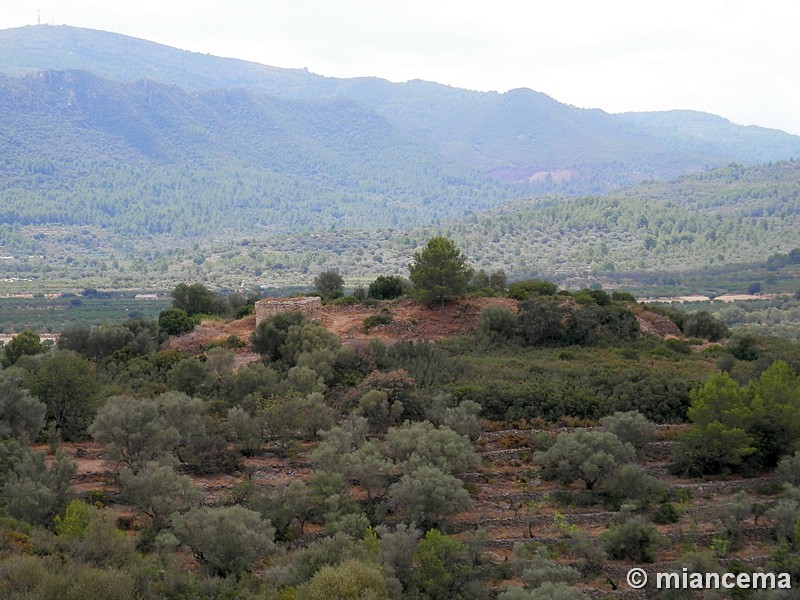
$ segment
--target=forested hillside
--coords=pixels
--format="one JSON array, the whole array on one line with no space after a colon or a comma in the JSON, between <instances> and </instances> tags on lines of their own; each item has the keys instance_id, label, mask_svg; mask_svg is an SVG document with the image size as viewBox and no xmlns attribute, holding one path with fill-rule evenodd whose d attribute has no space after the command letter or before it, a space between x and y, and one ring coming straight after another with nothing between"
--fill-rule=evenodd
<instances>
[{"instance_id":1,"label":"forested hillside","mask_svg":"<svg viewBox=\"0 0 800 600\"><path fill-rule=\"evenodd\" d=\"M0 81L0 130L5 151L0 172L0 222L23 225L77 225L136 235L159 234L199 235L229 230L237 234L302 232L308 230L369 228L397 226L406 228L457 217L466 211L489 208L523 191L442 160L432 149L399 134L381 117L345 100L291 102L245 92L218 90L198 94L155 82L115 83L81 72L50 72Z\"/></svg>"},{"instance_id":2,"label":"forested hillside","mask_svg":"<svg viewBox=\"0 0 800 600\"><path fill-rule=\"evenodd\" d=\"M507 181L532 183L538 192L597 193L649 178L667 178L736 161L754 163L800 156L800 138L777 131L736 125L718 117L687 111L648 114L610 115L600 110L587 110L565 105L544 94L522 88L504 94L475 92L422 81L397 84L375 78L337 79L324 77L297 69L283 69L183 51L121 35L70 27L37 26L0 31L0 72L15 76L50 70L84 70L111 81L130 82L147 79L191 90L245 90L284 99L287 103L337 99L354 102L363 110L375 113L393 126L396 134L423 144L432 151L461 165ZM337 128L347 130L351 124L345 119ZM327 114L326 120L341 119L341 115ZM289 151L286 161L300 160Z\"/></svg>"},{"instance_id":3,"label":"forested hillside","mask_svg":"<svg viewBox=\"0 0 800 600\"><path fill-rule=\"evenodd\" d=\"M471 92L422 81L394 84L375 78L340 80L181 51L115 34L46 26L0 31L0 94L0 270L6 291L79 291L84 288L163 289L189 277L229 289L309 284L317 272L336 267L353 285L378 273L397 274L424 239L442 232L456 239L482 269L506 268L512 277L543 275L580 287L597 278L638 281L641 273L729 268L740 263L763 263L770 255L797 247L798 162L778 161L756 166L743 164L800 155L798 138L780 132L736 126L716 116L682 111L621 116L567 106L529 89L502 94ZM640 182L620 190L621 182Z\"/></svg>"},{"instance_id":4,"label":"forested hillside","mask_svg":"<svg viewBox=\"0 0 800 600\"><path fill-rule=\"evenodd\" d=\"M0 225L0 273L4 277L34 280L6 283L6 289L65 290L81 291L84 287L168 289L175 281L192 278L216 287L242 288L283 285L309 285L318 272L337 268L350 286L380 274L402 273L414 251L429 237L441 232L455 239L479 269L505 269L510 277L548 276L577 287L597 281L620 281L629 286L645 280L727 291L743 291L754 281L768 275L764 268L769 256L800 247L800 162L782 162L755 167L729 166L669 183L649 182L602 197L552 197L513 202L490 211L472 212L439 225L407 229L382 228L308 232L301 235L268 235L294 214L289 207L267 226L255 230L247 222L255 212L231 203L222 203L222 213L207 205L193 213L170 213L153 198L152 214L135 213L133 223L155 223L162 217L171 231L143 234L119 227L120 219L97 210L80 212L92 203L81 201L74 215L97 215L108 225L10 224ZM296 225L311 228L326 217L314 212L302 221L298 208ZM376 222L391 211L376 204L364 213ZM238 222L247 223L245 232L222 226ZM201 230L208 235L187 238L180 232ZM129 208L150 206L130 197ZM31 206L8 204L35 215ZM724 281L736 280L739 287L726 287ZM794 291L789 277L782 288ZM59 207L54 193L52 207Z\"/></svg>"},{"instance_id":5,"label":"forested hillside","mask_svg":"<svg viewBox=\"0 0 800 600\"><path fill-rule=\"evenodd\" d=\"M746 168L735 165L720 168L704 174L688 176L669 183L648 182L601 197L532 200L511 204L451 226L447 232L460 240L470 252L493 264L504 255L519 275L601 273L645 271L672 271L693 268L711 268L732 264L766 260L771 253L796 247L800 241L800 163L794 161Z\"/></svg>"}]
</instances>

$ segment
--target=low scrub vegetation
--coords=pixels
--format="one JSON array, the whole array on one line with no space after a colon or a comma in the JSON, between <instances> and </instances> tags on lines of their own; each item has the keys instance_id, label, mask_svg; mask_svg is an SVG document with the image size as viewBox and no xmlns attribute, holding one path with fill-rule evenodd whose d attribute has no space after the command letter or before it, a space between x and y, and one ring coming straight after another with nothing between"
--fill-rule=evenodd
<instances>
[{"instance_id":1,"label":"low scrub vegetation","mask_svg":"<svg viewBox=\"0 0 800 600\"><path fill-rule=\"evenodd\" d=\"M784 339L732 337L712 314L647 313L626 294L593 289L566 292L544 282L528 280L507 293L520 299L486 307L472 332L439 342L360 340L352 344L299 313L284 312L262 321L247 341L238 336L188 351L159 349L168 323L221 307L217 318L234 318L230 301L187 285L159 318L66 330L55 348L46 348L32 331L5 348L0 386L0 595L8 599L64 597L138 598L333 598L451 599L580 598L625 588L619 573L634 565L675 559L672 569L697 564L714 571L745 555L760 568L798 573L800 398L800 348ZM373 296L416 291L385 279L360 300L382 302L367 328L391 321L392 301ZM641 325L667 318L693 339L664 340ZM474 290L504 294L487 274ZM460 276L462 256L440 242ZM448 297L434 294L429 310L438 314Z\"/></svg>"}]
</instances>

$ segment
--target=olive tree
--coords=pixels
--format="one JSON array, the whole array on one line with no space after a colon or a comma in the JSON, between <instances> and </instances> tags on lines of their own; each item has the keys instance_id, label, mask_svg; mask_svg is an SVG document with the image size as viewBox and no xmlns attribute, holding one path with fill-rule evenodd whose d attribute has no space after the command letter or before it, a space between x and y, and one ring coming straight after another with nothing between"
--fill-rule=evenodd
<instances>
[{"instance_id":1,"label":"olive tree","mask_svg":"<svg viewBox=\"0 0 800 600\"><path fill-rule=\"evenodd\" d=\"M546 479L556 479L568 485L578 479L584 482L587 490L592 490L596 484L616 471L619 466L633 462L636 453L632 445L622 442L613 434L609 432L579 430L575 432L560 434L549 449L535 453L534 460L542 466L542 476Z\"/></svg>"},{"instance_id":2,"label":"olive tree","mask_svg":"<svg viewBox=\"0 0 800 600\"><path fill-rule=\"evenodd\" d=\"M512 587L505 590L497 596L497 600L588 600L590 597L580 590L562 583L557 583L545 582L539 587L531 590L517 587Z\"/></svg>"},{"instance_id":3,"label":"olive tree","mask_svg":"<svg viewBox=\"0 0 800 600\"><path fill-rule=\"evenodd\" d=\"M642 449L652 438L655 428L655 424L648 420L643 414L638 411L628 411L624 412L616 412L601 419L601 425L608 431L617 436L620 441L630 443L637 451Z\"/></svg>"},{"instance_id":4,"label":"olive tree","mask_svg":"<svg viewBox=\"0 0 800 600\"><path fill-rule=\"evenodd\" d=\"M300 597L310 600L388 600L389 597L384 579L378 566L353 559L349 559L335 566L325 565L313 576L311 580L299 588L298 592Z\"/></svg>"},{"instance_id":5,"label":"olive tree","mask_svg":"<svg viewBox=\"0 0 800 600\"><path fill-rule=\"evenodd\" d=\"M25 376L25 387L37 398L46 405L46 419L55 423L65 441L74 441L84 437L94 417L99 404L98 394L100 385L90 362L70 350L57 350L40 357L35 367Z\"/></svg>"},{"instance_id":6,"label":"olive tree","mask_svg":"<svg viewBox=\"0 0 800 600\"><path fill-rule=\"evenodd\" d=\"M461 480L433 466L424 465L406 474L389 488L389 500L408 523L415 523L423 529L428 529L437 525L451 515L467 508L471 501L469 493L465 490Z\"/></svg>"},{"instance_id":7,"label":"olive tree","mask_svg":"<svg viewBox=\"0 0 800 600\"><path fill-rule=\"evenodd\" d=\"M377 433L385 433L392 424L396 423L402 411L402 403L395 402L390 405L387 393L381 390L369 390L360 398L356 413L365 417L368 421L372 432Z\"/></svg>"},{"instance_id":8,"label":"olive tree","mask_svg":"<svg viewBox=\"0 0 800 600\"><path fill-rule=\"evenodd\" d=\"M155 400L148 398L137 398L130 396L116 396L108 399L97 415L89 430L95 441L105 446L107 459L119 465L123 465L135 472L149 461L174 459L172 454L181 439L177 429L168 425Z\"/></svg>"},{"instance_id":9,"label":"olive tree","mask_svg":"<svg viewBox=\"0 0 800 600\"><path fill-rule=\"evenodd\" d=\"M0 374L0 439L11 437L26 441L33 441L44 426L46 406L21 387L22 383L20 375L5 371Z\"/></svg>"},{"instance_id":10,"label":"olive tree","mask_svg":"<svg viewBox=\"0 0 800 600\"><path fill-rule=\"evenodd\" d=\"M421 422L407 422L401 426L390 428L387 433L385 441L388 456L408 470L412 470L421 466L432 466L446 473L453 474L461 473L480 465L480 459L469 439L444 426L437 428L428 421Z\"/></svg>"},{"instance_id":11,"label":"olive tree","mask_svg":"<svg viewBox=\"0 0 800 600\"><path fill-rule=\"evenodd\" d=\"M617 509L626 504L642 507L664 500L667 495L667 486L662 480L650 475L637 465L627 463L619 466L607 477L600 482L597 487L606 504Z\"/></svg>"},{"instance_id":12,"label":"olive tree","mask_svg":"<svg viewBox=\"0 0 800 600\"><path fill-rule=\"evenodd\" d=\"M137 473L127 469L122 471L119 478L123 488L124 498L150 518L153 526L159 528L166 526L169 518L173 513L184 511L198 504L203 499L203 492L199 489L194 487L189 477L177 474L171 466L154 463L150 463Z\"/></svg>"},{"instance_id":13,"label":"olive tree","mask_svg":"<svg viewBox=\"0 0 800 600\"><path fill-rule=\"evenodd\" d=\"M779 481L796 486L800 485L800 452L795 452L790 456L786 456L780 460L776 469L775 474Z\"/></svg>"},{"instance_id":14,"label":"olive tree","mask_svg":"<svg viewBox=\"0 0 800 600\"><path fill-rule=\"evenodd\" d=\"M0 442L0 509L9 516L38 525L48 525L56 514L66 507L73 495L70 483L76 472L76 465L68 456L58 453L54 461L47 465L43 451L35 451L13 439Z\"/></svg>"},{"instance_id":15,"label":"olive tree","mask_svg":"<svg viewBox=\"0 0 800 600\"><path fill-rule=\"evenodd\" d=\"M262 559L274 550L274 542L275 530L269 521L265 520L257 512L236 505L219 507L200 507L173 518L173 529L177 538L191 548L197 558L209 566L220 576L237 575L250 570Z\"/></svg>"},{"instance_id":16,"label":"olive tree","mask_svg":"<svg viewBox=\"0 0 800 600\"><path fill-rule=\"evenodd\" d=\"M637 563L649 563L655 561L658 550L665 545L666 539L658 531L654 525L638 516L612 526L601 535L607 555L613 560L624 560Z\"/></svg>"},{"instance_id":17,"label":"olive tree","mask_svg":"<svg viewBox=\"0 0 800 600\"><path fill-rule=\"evenodd\" d=\"M389 487L396 475L393 463L384 455L378 443L370 440L356 450L349 454L346 475L350 479L358 482L367 494L367 503L371 503L373 500L385 498Z\"/></svg>"},{"instance_id":18,"label":"olive tree","mask_svg":"<svg viewBox=\"0 0 800 600\"><path fill-rule=\"evenodd\" d=\"M557 583L574 584L580 577L580 573L572 567L558 564L551 559L546 549L541 547L531 551L526 549L521 552L531 554L527 557L519 556L520 545L515 545L515 552L518 563L517 569L522 571L521 577L527 589L539 588L546 583Z\"/></svg>"}]
</instances>

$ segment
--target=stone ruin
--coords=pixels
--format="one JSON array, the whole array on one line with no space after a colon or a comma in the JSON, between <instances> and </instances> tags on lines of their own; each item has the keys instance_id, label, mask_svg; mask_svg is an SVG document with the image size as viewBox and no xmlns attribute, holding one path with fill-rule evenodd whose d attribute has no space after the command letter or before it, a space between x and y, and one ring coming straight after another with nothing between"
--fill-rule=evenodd
<instances>
[{"instance_id":1,"label":"stone ruin","mask_svg":"<svg viewBox=\"0 0 800 600\"><path fill-rule=\"evenodd\" d=\"M266 319L280 313L296 311L305 315L308 319L317 321L321 319L321 311L322 305L320 297L294 297L292 298L269 298L260 300L255 303L256 326Z\"/></svg>"}]
</instances>

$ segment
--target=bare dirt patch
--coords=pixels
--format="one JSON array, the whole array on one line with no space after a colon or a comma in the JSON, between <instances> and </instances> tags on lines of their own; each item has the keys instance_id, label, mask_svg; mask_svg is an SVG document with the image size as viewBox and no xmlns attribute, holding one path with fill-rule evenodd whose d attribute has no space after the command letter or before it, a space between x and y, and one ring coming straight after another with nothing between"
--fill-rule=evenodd
<instances>
[{"instance_id":1,"label":"bare dirt patch","mask_svg":"<svg viewBox=\"0 0 800 600\"><path fill-rule=\"evenodd\" d=\"M685 337L676 324L664 316L653 313L643 309L637 309L635 313L640 328L643 333L650 333L665 338L674 338L685 339Z\"/></svg>"},{"instance_id":2,"label":"bare dirt patch","mask_svg":"<svg viewBox=\"0 0 800 600\"><path fill-rule=\"evenodd\" d=\"M383 303L374 307L360 305L346 307L329 305L323 308L322 325L344 339L367 339L374 338L390 341L410 340L419 341L437 340L470 333L475 329L482 310L490 305L501 305L516 313L517 309L517 301L506 298L468 298L440 307L429 308L415 301L407 299ZM393 316L392 323L372 327L367 333L364 326L364 319L379 313L385 309Z\"/></svg>"},{"instance_id":3,"label":"bare dirt patch","mask_svg":"<svg viewBox=\"0 0 800 600\"><path fill-rule=\"evenodd\" d=\"M516 313L517 301L506 298L468 298L440 307L430 308L409 299L381 303L373 306L357 305L350 306L328 305L322 308L321 325L345 340L357 340L380 339L387 342L406 340L421 341L438 340L470 333L475 329L482 310L490 305L501 305ZM202 355L210 345L223 342L233 334L247 344L255 328L255 316L251 315L228 323L205 321L190 333L172 337L162 344L161 350L178 350L194 355ZM385 310L393 316L393 322L365 330L364 320ZM258 360L258 356L244 349L236 351L236 367Z\"/></svg>"}]
</instances>

